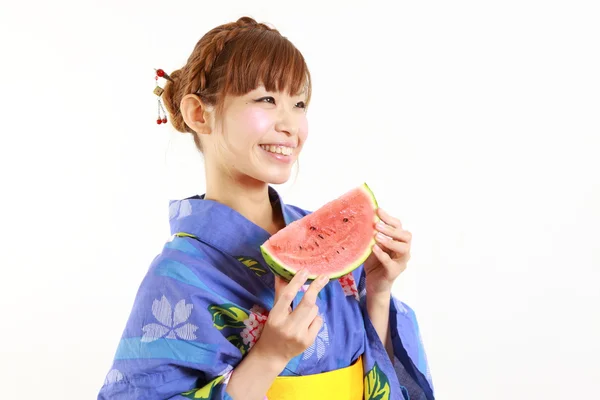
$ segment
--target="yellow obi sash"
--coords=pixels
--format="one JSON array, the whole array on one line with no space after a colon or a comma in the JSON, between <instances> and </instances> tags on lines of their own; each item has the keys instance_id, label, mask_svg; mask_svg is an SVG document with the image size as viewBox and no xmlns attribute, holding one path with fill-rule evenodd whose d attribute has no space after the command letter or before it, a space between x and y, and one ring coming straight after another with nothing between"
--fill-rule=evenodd
<instances>
[{"instance_id":1,"label":"yellow obi sash","mask_svg":"<svg viewBox=\"0 0 600 400\"><path fill-rule=\"evenodd\" d=\"M363 365L361 356L353 365L332 371L317 374L302 376L281 376L277 377L267 393L268 400L363 400Z\"/></svg>"}]
</instances>

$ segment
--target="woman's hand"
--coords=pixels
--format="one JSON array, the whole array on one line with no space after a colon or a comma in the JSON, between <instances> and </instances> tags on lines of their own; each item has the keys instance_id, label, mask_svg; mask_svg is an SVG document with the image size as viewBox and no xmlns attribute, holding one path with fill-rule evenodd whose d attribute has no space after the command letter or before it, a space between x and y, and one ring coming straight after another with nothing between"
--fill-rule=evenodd
<instances>
[{"instance_id":1,"label":"woman's hand","mask_svg":"<svg viewBox=\"0 0 600 400\"><path fill-rule=\"evenodd\" d=\"M323 323L322 319L318 315L318 309L316 305L316 299L319 292L327 283L327 279L314 281L304 295L302 300L296 309L292 311L290 305L309 275L300 272L288 283L276 276L275 281L275 301L259 338L250 351L234 369L227 386L227 393L234 399L263 399L276 378L292 358L301 353L313 343Z\"/></svg>"},{"instance_id":2,"label":"woman's hand","mask_svg":"<svg viewBox=\"0 0 600 400\"><path fill-rule=\"evenodd\" d=\"M374 245L372 253L364 264L366 278L367 296L380 295L389 296L393 284L396 278L407 268L407 264L410 258L410 253L412 237L411 233L403 229L400 220L393 217L379 207L378 214L381 220L376 225L377 233L376 238L377 244Z\"/></svg>"},{"instance_id":3,"label":"woman's hand","mask_svg":"<svg viewBox=\"0 0 600 400\"><path fill-rule=\"evenodd\" d=\"M292 311L291 304L304 283L305 283L309 274L301 270L289 283L275 275L275 301L261 334L252 351L258 352L263 356L273 361L282 370L292 358L300 354L312 345L323 323L322 319L318 314L318 307L316 303L317 296L320 291L329 281L326 277L320 277L312 282L296 309Z\"/></svg>"}]
</instances>

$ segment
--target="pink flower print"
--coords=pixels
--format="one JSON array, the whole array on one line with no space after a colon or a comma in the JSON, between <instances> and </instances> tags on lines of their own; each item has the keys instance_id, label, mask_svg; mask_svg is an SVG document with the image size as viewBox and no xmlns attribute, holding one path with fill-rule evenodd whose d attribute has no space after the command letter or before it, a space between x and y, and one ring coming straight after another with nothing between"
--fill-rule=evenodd
<instances>
[{"instance_id":1,"label":"pink flower print","mask_svg":"<svg viewBox=\"0 0 600 400\"><path fill-rule=\"evenodd\" d=\"M258 340L266 322L268 317L268 313L261 307L255 304L250 310L250 314L248 318L244 322L245 327L240 335L242 339L244 344L250 349Z\"/></svg>"},{"instance_id":2,"label":"pink flower print","mask_svg":"<svg viewBox=\"0 0 600 400\"><path fill-rule=\"evenodd\" d=\"M346 296L354 296L358 301L359 299L358 292L355 279L354 278L352 273L343 276L338 279L339 282Z\"/></svg>"}]
</instances>

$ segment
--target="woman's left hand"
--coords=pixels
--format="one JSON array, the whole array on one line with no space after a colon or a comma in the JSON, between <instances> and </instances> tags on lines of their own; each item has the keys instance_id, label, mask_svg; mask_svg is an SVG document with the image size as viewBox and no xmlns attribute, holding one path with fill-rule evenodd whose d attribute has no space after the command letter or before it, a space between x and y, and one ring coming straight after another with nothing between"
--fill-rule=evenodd
<instances>
[{"instance_id":1,"label":"woman's left hand","mask_svg":"<svg viewBox=\"0 0 600 400\"><path fill-rule=\"evenodd\" d=\"M410 254L412 235L409 231L403 230L400 220L393 217L379 207L378 214L381 220L375 225L378 232L375 237L377 242L373 247L373 251L364 264L366 279L367 293L369 296L380 294L389 295L393 284L395 280L406 268L410 258Z\"/></svg>"}]
</instances>

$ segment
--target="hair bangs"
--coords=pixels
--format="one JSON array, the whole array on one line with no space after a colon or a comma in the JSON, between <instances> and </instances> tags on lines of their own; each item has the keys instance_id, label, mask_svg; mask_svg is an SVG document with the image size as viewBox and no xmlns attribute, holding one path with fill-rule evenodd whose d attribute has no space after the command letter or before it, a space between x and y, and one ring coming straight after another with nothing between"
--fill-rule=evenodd
<instances>
[{"instance_id":1,"label":"hair bangs","mask_svg":"<svg viewBox=\"0 0 600 400\"><path fill-rule=\"evenodd\" d=\"M311 96L311 80L310 73L304 58L298 49L286 38L276 33L267 31L256 31L248 34L231 44L228 53L229 60L226 70L224 92L236 95L243 95L255 89L262 84L267 91L286 91L290 96L303 95L307 107Z\"/></svg>"}]
</instances>

